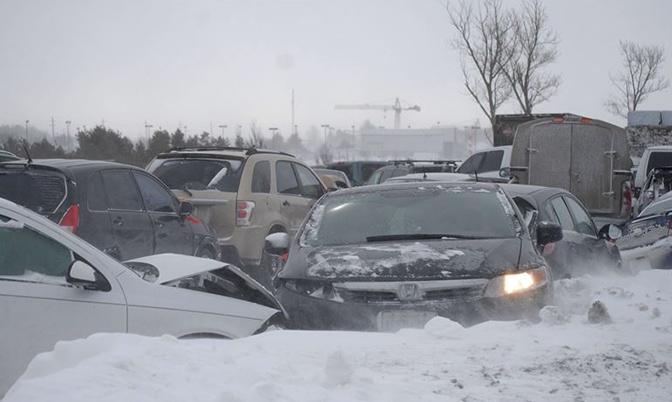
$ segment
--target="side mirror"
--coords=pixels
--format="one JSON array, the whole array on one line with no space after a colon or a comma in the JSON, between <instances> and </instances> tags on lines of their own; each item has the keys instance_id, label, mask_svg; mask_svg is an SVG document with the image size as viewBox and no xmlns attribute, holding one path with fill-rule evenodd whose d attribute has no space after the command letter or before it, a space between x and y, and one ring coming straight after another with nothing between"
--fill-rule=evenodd
<instances>
[{"instance_id":1,"label":"side mirror","mask_svg":"<svg viewBox=\"0 0 672 402\"><path fill-rule=\"evenodd\" d=\"M609 240L615 240L619 239L622 235L622 230L619 226L612 224L607 224L602 227L599 232L599 238Z\"/></svg>"},{"instance_id":2,"label":"side mirror","mask_svg":"<svg viewBox=\"0 0 672 402\"><path fill-rule=\"evenodd\" d=\"M264 251L271 255L281 255L287 253L289 250L290 239L288 233L276 233L268 235L265 239Z\"/></svg>"},{"instance_id":3,"label":"side mirror","mask_svg":"<svg viewBox=\"0 0 672 402\"><path fill-rule=\"evenodd\" d=\"M193 211L193 205L189 202L185 201L181 201L179 205L179 215L182 217L186 217L190 215Z\"/></svg>"},{"instance_id":4,"label":"side mirror","mask_svg":"<svg viewBox=\"0 0 672 402\"><path fill-rule=\"evenodd\" d=\"M561 226L557 224L551 222L545 221L540 221L537 226L537 243L539 246L543 246L547 244L557 242L563 239L563 232Z\"/></svg>"},{"instance_id":5,"label":"side mirror","mask_svg":"<svg viewBox=\"0 0 672 402\"><path fill-rule=\"evenodd\" d=\"M110 287L106 280L92 267L87 263L80 260L75 260L68 269L66 277L67 282L75 286L90 290L101 290L106 291L110 289Z\"/></svg>"},{"instance_id":6,"label":"side mirror","mask_svg":"<svg viewBox=\"0 0 672 402\"><path fill-rule=\"evenodd\" d=\"M504 167L499 170L499 176L503 178L510 178L511 176L511 172L509 167Z\"/></svg>"}]
</instances>

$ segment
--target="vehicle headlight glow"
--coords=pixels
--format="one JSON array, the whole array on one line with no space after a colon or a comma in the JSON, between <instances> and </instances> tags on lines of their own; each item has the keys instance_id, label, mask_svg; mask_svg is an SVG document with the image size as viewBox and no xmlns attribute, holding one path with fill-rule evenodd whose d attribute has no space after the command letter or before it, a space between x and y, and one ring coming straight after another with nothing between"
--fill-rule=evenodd
<instances>
[{"instance_id":1,"label":"vehicle headlight glow","mask_svg":"<svg viewBox=\"0 0 672 402\"><path fill-rule=\"evenodd\" d=\"M541 267L527 270L520 272L502 275L491 279L486 288L485 293L485 297L498 297L516 294L535 289L545 285L549 282L548 268L542 265Z\"/></svg>"}]
</instances>

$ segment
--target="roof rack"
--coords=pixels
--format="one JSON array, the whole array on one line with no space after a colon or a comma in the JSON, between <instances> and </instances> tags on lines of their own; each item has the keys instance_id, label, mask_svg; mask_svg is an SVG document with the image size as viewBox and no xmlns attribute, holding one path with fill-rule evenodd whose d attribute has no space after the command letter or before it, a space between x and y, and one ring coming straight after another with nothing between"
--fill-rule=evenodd
<instances>
[{"instance_id":1,"label":"roof rack","mask_svg":"<svg viewBox=\"0 0 672 402\"><path fill-rule=\"evenodd\" d=\"M281 151L265 149L259 149L255 147L233 147L211 146L200 146L196 147L172 147L165 152L184 151L236 151L245 152L247 156L248 156L260 153L279 154L287 156L294 157L294 155Z\"/></svg>"},{"instance_id":2,"label":"roof rack","mask_svg":"<svg viewBox=\"0 0 672 402\"><path fill-rule=\"evenodd\" d=\"M425 163L431 163L435 165L453 165L462 161L460 160L428 160L408 159L401 159L397 160L389 160L387 161L396 165L404 164Z\"/></svg>"}]
</instances>

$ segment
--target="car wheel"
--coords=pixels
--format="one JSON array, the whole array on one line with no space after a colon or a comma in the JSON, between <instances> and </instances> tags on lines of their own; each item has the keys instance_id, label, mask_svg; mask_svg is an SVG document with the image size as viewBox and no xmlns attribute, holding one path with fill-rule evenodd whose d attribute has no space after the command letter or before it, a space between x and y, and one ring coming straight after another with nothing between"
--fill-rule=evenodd
<instances>
[{"instance_id":1,"label":"car wheel","mask_svg":"<svg viewBox=\"0 0 672 402\"><path fill-rule=\"evenodd\" d=\"M210 248L206 247L197 252L196 256L198 257L210 259L214 259L215 258L214 253Z\"/></svg>"}]
</instances>

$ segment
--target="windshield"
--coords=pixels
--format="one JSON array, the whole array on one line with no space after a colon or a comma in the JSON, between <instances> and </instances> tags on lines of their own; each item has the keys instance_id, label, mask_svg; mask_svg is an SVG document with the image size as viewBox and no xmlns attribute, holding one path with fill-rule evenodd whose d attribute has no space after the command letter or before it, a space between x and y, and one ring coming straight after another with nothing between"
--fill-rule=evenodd
<instances>
[{"instance_id":1,"label":"windshield","mask_svg":"<svg viewBox=\"0 0 672 402\"><path fill-rule=\"evenodd\" d=\"M157 159L149 166L148 171L154 174L160 179L171 189L204 190L217 190L225 192L236 192L239 186L242 163L242 161L233 159L228 160L220 159Z\"/></svg>"},{"instance_id":2,"label":"windshield","mask_svg":"<svg viewBox=\"0 0 672 402\"><path fill-rule=\"evenodd\" d=\"M504 195L495 190L472 189L468 187L443 188L438 186L359 193L326 198L313 212L306 224L301 239L303 244L312 246L329 245L362 244L367 242L424 239L479 238L479 239L516 237L516 218L513 209Z\"/></svg>"}]
</instances>

